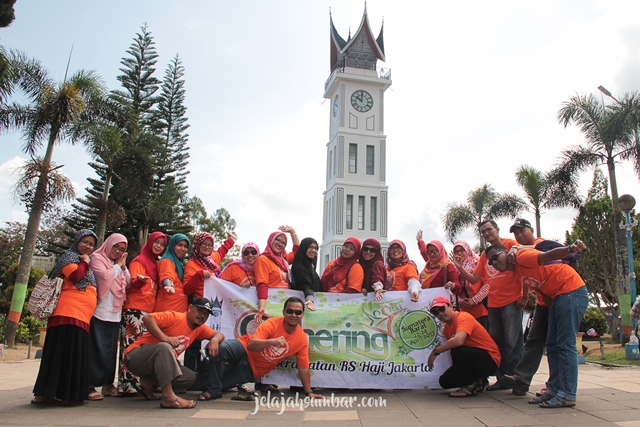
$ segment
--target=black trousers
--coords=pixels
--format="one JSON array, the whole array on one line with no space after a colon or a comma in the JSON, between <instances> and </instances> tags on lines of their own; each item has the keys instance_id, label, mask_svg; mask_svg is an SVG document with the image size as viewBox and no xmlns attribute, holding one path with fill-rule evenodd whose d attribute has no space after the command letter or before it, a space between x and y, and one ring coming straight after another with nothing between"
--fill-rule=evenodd
<instances>
[{"instance_id":1,"label":"black trousers","mask_svg":"<svg viewBox=\"0 0 640 427\"><path fill-rule=\"evenodd\" d=\"M462 346L451 349L452 365L439 379L439 383L443 389L462 387L471 384L478 379L482 379L494 374L498 367L487 350L482 349L475 347Z\"/></svg>"}]
</instances>

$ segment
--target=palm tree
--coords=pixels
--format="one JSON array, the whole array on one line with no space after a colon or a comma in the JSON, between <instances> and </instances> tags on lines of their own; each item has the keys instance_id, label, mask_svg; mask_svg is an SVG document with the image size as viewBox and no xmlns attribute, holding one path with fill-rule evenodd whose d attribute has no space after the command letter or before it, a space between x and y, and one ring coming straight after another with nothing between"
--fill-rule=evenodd
<instances>
[{"instance_id":1,"label":"palm tree","mask_svg":"<svg viewBox=\"0 0 640 427\"><path fill-rule=\"evenodd\" d=\"M535 214L537 236L541 238L541 216L544 210L554 208L565 207L569 206L578 209L581 204L581 200L578 194L576 182L569 183L570 185L562 186L554 185L553 181L549 180L547 174L527 165L522 165L516 172L516 182L523 188L527 202L528 200L527 209Z\"/></svg>"},{"instance_id":2,"label":"palm tree","mask_svg":"<svg viewBox=\"0 0 640 427\"><path fill-rule=\"evenodd\" d=\"M470 227L475 227L480 243L483 250L485 243L477 228L478 224L487 219L495 219L507 216L514 217L518 216L521 211L526 208L526 203L516 195L508 194L501 194L495 191L490 184L486 184L481 187L471 191L468 196L466 204L460 203L452 203L448 205L443 217L443 224L446 236L452 243L456 240L456 235L463 229Z\"/></svg>"},{"instance_id":3,"label":"palm tree","mask_svg":"<svg viewBox=\"0 0 640 427\"><path fill-rule=\"evenodd\" d=\"M57 84L39 61L27 58L24 54L12 51L9 57L10 65L14 70L18 87L25 93L28 102L23 105L14 102L0 109L0 130L21 130L25 144L23 150L33 158L41 146L46 144L46 151L41 163L42 171L38 179L34 194L14 289L12 300L12 309L8 316L6 336L9 345L13 346L17 326L24 301L36 239L47 192L54 145L68 139L72 143L78 142L72 138L71 125L92 120L97 110L95 102L101 98L105 89L101 79L95 72L80 70Z\"/></svg>"},{"instance_id":4,"label":"palm tree","mask_svg":"<svg viewBox=\"0 0 640 427\"><path fill-rule=\"evenodd\" d=\"M615 224L621 223L622 217L618 202L618 193L615 166L617 161L628 160L633 162L636 172L640 177L640 150L637 137L638 123L638 106L640 99L635 92L623 96L616 104L607 106L597 100L594 95L575 95L564 103L557 116L559 122L566 127L573 124L577 126L585 137L585 144L573 146L563 150L560 161L551 173L552 180L560 185L576 180L578 174L600 165L607 166ZM616 227L615 236L619 307L622 313L628 313L630 309L627 258L627 251L625 243L625 231ZM630 322L624 322L629 324L625 331L625 335L630 335ZM623 321L627 320L629 316L624 316Z\"/></svg>"}]
</instances>

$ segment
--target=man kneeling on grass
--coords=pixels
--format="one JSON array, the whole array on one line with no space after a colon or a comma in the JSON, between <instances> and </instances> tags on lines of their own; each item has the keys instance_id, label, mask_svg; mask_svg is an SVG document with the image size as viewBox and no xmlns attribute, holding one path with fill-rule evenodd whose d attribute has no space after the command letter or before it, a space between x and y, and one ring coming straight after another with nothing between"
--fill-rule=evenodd
<instances>
[{"instance_id":1,"label":"man kneeling on grass","mask_svg":"<svg viewBox=\"0 0 640 427\"><path fill-rule=\"evenodd\" d=\"M292 355L296 356L299 375L306 396L313 398L323 398L318 394L312 393L310 382L308 343L307 337L300 324L304 316L304 303L300 298L290 297L284 302L283 317L270 318L258 326L255 334L243 335L236 340L230 339L221 343L217 357L211 357L203 362L207 364L205 369L207 377L203 392L198 399L202 401L221 398L223 389L238 387L239 393L233 400L243 400L250 401L254 400L254 396L240 387L247 382L252 382L270 372L284 359Z\"/></svg>"},{"instance_id":2,"label":"man kneeling on grass","mask_svg":"<svg viewBox=\"0 0 640 427\"><path fill-rule=\"evenodd\" d=\"M430 309L431 313L445 324L443 332L447 339L445 343L433 349L428 359L428 367L433 368L436 357L447 350L451 350L452 366L440 376L439 383L443 389L462 387L448 395L452 397L468 397L473 396L483 389L489 375L494 374L500 364L501 356L497 346L483 326L470 313L454 311L449 299L440 296L433 299Z\"/></svg>"},{"instance_id":3,"label":"man kneeling on grass","mask_svg":"<svg viewBox=\"0 0 640 427\"><path fill-rule=\"evenodd\" d=\"M176 396L174 390L187 390L196 378L194 372L180 364L176 358L195 340L209 340L207 347L208 353L214 355L218 354L218 346L224 339L224 335L212 329L204 324L212 312L212 302L206 298L196 298L185 313L169 311L148 314L143 317L143 321L148 331L131 345L127 349L125 355L125 363L130 372L141 378L141 387L138 391L148 400L156 400L160 398L153 393L155 383L159 385L162 390L161 407L169 409L186 409L193 408L197 403L192 400L186 400Z\"/></svg>"}]
</instances>

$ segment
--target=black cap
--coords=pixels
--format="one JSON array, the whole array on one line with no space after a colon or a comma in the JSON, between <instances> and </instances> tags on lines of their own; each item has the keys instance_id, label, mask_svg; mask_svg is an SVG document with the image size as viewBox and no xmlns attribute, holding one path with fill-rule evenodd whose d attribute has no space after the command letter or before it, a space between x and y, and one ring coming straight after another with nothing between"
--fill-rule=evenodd
<instances>
[{"instance_id":1,"label":"black cap","mask_svg":"<svg viewBox=\"0 0 640 427\"><path fill-rule=\"evenodd\" d=\"M520 218L519 218L515 220L513 224L510 228L510 232L513 233L515 228L524 228L528 227L529 228L533 228L531 224L528 220Z\"/></svg>"},{"instance_id":2,"label":"black cap","mask_svg":"<svg viewBox=\"0 0 640 427\"><path fill-rule=\"evenodd\" d=\"M198 298L194 300L192 304L193 306L205 309L211 314L213 314L212 308L213 306L211 302L208 298Z\"/></svg>"}]
</instances>

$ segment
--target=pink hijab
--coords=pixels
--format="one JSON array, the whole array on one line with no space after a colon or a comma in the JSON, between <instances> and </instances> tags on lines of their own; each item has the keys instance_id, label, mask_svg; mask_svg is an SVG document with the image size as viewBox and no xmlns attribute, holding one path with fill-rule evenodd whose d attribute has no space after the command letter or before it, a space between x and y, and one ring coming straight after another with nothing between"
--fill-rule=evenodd
<instances>
[{"instance_id":1,"label":"pink hijab","mask_svg":"<svg viewBox=\"0 0 640 427\"><path fill-rule=\"evenodd\" d=\"M265 256L274 262L282 271L286 272L287 276L287 280L290 281L289 264L286 259L287 253L284 247L280 254L276 254L273 252L271 247L273 242L278 236L282 235L287 242L287 235L280 231L277 231L270 234L268 240L266 249L259 256Z\"/></svg>"},{"instance_id":2,"label":"pink hijab","mask_svg":"<svg viewBox=\"0 0 640 427\"><path fill-rule=\"evenodd\" d=\"M452 264L443 245L439 240L433 240L427 243L427 249L429 245L436 247L439 253L439 257L436 263L432 263L429 259L427 262L420 276L420 280L423 285L423 288L427 288L431 287L431 283L443 268L447 268L448 264Z\"/></svg>"},{"instance_id":3,"label":"pink hijab","mask_svg":"<svg viewBox=\"0 0 640 427\"><path fill-rule=\"evenodd\" d=\"M112 312L116 312L120 311L126 298L126 283L124 274L120 274L114 278L114 270L113 272L114 261L109 258L112 248L119 243L123 243L128 247L127 239L122 234L114 233L109 236L104 242L90 257L90 267L93 271L96 279L98 292L98 300L101 301L111 292L114 296L114 304Z\"/></svg>"}]
</instances>

